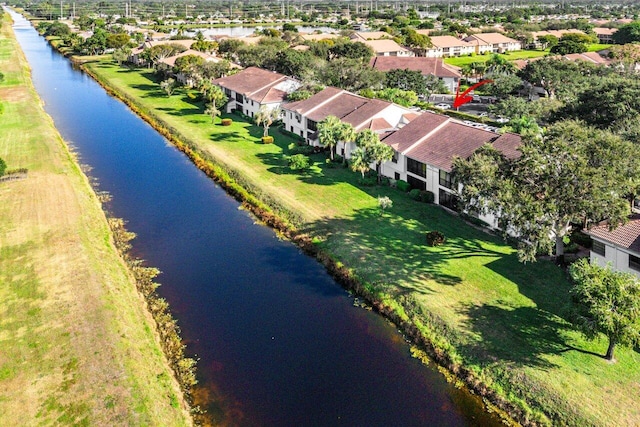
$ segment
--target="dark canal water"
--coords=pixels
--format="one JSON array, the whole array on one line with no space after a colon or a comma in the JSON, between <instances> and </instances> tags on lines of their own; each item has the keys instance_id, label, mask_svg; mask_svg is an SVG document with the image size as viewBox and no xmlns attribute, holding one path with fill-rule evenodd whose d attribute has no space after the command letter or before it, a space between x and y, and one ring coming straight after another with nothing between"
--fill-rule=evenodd
<instances>
[{"instance_id":1,"label":"dark canal water","mask_svg":"<svg viewBox=\"0 0 640 427\"><path fill-rule=\"evenodd\" d=\"M409 347L391 325L374 313L354 306L354 300L314 261L288 242L279 240L270 229L254 224L254 219L149 126L82 72L73 69L68 60L53 51L24 19L14 14L16 34L32 68L34 84L63 137L77 149L83 162L92 167L91 175L98 179L100 188L114 195L109 210L128 221L128 228L139 235L134 242L135 254L162 270L160 294L168 299L181 326L189 354L199 357L198 370L202 387L218 398L218 404L209 409L215 414L226 413L228 425L255 426L429 426L498 425L500 421L485 412L477 398L448 384L437 371L411 357Z\"/></svg>"}]
</instances>

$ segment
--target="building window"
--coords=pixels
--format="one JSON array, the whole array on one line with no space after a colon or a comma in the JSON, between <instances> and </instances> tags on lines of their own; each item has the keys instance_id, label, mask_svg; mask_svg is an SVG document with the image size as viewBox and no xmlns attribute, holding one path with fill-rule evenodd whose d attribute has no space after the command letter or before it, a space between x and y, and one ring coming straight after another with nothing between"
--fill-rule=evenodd
<instances>
[{"instance_id":1,"label":"building window","mask_svg":"<svg viewBox=\"0 0 640 427\"><path fill-rule=\"evenodd\" d=\"M393 155L391 160L392 162L397 164L398 160L398 152L394 150L393 153Z\"/></svg>"},{"instance_id":2,"label":"building window","mask_svg":"<svg viewBox=\"0 0 640 427\"><path fill-rule=\"evenodd\" d=\"M236 93L235 100L236 98L236 102L242 104L244 102L244 98L242 94Z\"/></svg>"},{"instance_id":3,"label":"building window","mask_svg":"<svg viewBox=\"0 0 640 427\"><path fill-rule=\"evenodd\" d=\"M230 89L225 88L225 91L224 89L226 96L227 94L227 97L231 98L232 93Z\"/></svg>"},{"instance_id":4,"label":"building window","mask_svg":"<svg viewBox=\"0 0 640 427\"><path fill-rule=\"evenodd\" d=\"M454 195L440 188L439 193L439 204L455 211L459 211L458 202L458 198Z\"/></svg>"},{"instance_id":5,"label":"building window","mask_svg":"<svg viewBox=\"0 0 640 427\"><path fill-rule=\"evenodd\" d=\"M407 157L407 171L419 176L424 177L426 177L426 164L423 163L413 159Z\"/></svg>"},{"instance_id":6,"label":"building window","mask_svg":"<svg viewBox=\"0 0 640 427\"><path fill-rule=\"evenodd\" d=\"M407 181L410 185L412 189L425 190L426 190L426 182L410 175L407 175Z\"/></svg>"},{"instance_id":7,"label":"building window","mask_svg":"<svg viewBox=\"0 0 640 427\"><path fill-rule=\"evenodd\" d=\"M293 126L290 126L290 131L293 132L294 131Z\"/></svg>"},{"instance_id":8,"label":"building window","mask_svg":"<svg viewBox=\"0 0 640 427\"><path fill-rule=\"evenodd\" d=\"M638 271L640 271L640 258L636 256L630 254L629 257L629 268Z\"/></svg>"},{"instance_id":9,"label":"building window","mask_svg":"<svg viewBox=\"0 0 640 427\"><path fill-rule=\"evenodd\" d=\"M443 170L439 170L439 185L447 188L452 189L453 187L452 179L451 178L451 174Z\"/></svg>"},{"instance_id":10,"label":"building window","mask_svg":"<svg viewBox=\"0 0 640 427\"><path fill-rule=\"evenodd\" d=\"M313 121L314 120L307 119L307 129L314 132L317 131L317 122Z\"/></svg>"},{"instance_id":11,"label":"building window","mask_svg":"<svg viewBox=\"0 0 640 427\"><path fill-rule=\"evenodd\" d=\"M593 240L591 250L595 253L602 256L605 256L606 252L606 248L605 244L599 241L595 240Z\"/></svg>"},{"instance_id":12,"label":"building window","mask_svg":"<svg viewBox=\"0 0 640 427\"><path fill-rule=\"evenodd\" d=\"M395 181L400 180L400 173L396 172L394 174L394 179L397 180Z\"/></svg>"}]
</instances>

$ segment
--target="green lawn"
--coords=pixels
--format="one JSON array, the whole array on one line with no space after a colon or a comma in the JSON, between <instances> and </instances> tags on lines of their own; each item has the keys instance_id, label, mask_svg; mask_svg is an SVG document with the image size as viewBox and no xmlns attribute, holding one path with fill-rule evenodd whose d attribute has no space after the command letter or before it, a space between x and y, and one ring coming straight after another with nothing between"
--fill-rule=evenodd
<instances>
[{"instance_id":1,"label":"green lawn","mask_svg":"<svg viewBox=\"0 0 640 427\"><path fill-rule=\"evenodd\" d=\"M570 329L564 318L569 303L567 282L563 271L547 261L525 264L519 263L514 249L501 239L471 227L438 207L415 202L399 191L388 187L363 187L358 184L358 175L340 167L328 168L323 155L312 156L314 167L306 173L291 173L283 160L293 141L272 128L277 143L265 146L258 141L262 130L231 115L235 124L226 128L202 114L202 105L179 91L169 98L162 93L149 70L129 70L104 61L87 65L118 91L125 92L141 106L194 143L211 157L244 175L247 184L263 197L294 213L300 228L314 236L317 244L347 266L385 301L407 315L442 347L447 349L495 390L530 409L530 417L544 421L540 407L558 424L581 425L631 425L640 423L638 392L640 355L636 351L620 349L617 354L618 364L612 365L591 352L605 354L606 342L588 343ZM445 245L435 248L426 246L424 232L438 229L448 238ZM393 199L393 207L383 216L378 215L377 198L381 194Z\"/></svg>"},{"instance_id":2,"label":"green lawn","mask_svg":"<svg viewBox=\"0 0 640 427\"><path fill-rule=\"evenodd\" d=\"M610 48L613 45L611 44L602 44L596 43L594 44L590 44L588 47L588 52L594 52Z\"/></svg>"},{"instance_id":3,"label":"green lawn","mask_svg":"<svg viewBox=\"0 0 640 427\"><path fill-rule=\"evenodd\" d=\"M465 56L444 58L444 62L448 64L460 67L475 62L487 62L492 56L491 54L481 55L474 55L470 56ZM514 60L535 58L547 55L549 51L533 50L522 50L499 55L504 57L509 60Z\"/></svg>"}]
</instances>

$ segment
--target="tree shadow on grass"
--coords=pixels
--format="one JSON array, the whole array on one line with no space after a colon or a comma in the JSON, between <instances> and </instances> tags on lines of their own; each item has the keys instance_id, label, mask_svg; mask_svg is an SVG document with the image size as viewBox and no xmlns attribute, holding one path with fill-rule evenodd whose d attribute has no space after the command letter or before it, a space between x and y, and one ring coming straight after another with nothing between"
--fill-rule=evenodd
<instances>
[{"instance_id":1,"label":"tree shadow on grass","mask_svg":"<svg viewBox=\"0 0 640 427\"><path fill-rule=\"evenodd\" d=\"M557 366L544 356L557 355L572 349L567 343L563 335L563 331L569 328L568 324L554 314L536 307L520 307L514 308L504 305L483 304L464 307L459 312L468 319L465 325L467 329L478 337L474 342L462 345L462 353L475 359L482 364L489 364L499 360L513 363L517 365L547 369Z\"/></svg>"},{"instance_id":2,"label":"tree shadow on grass","mask_svg":"<svg viewBox=\"0 0 640 427\"><path fill-rule=\"evenodd\" d=\"M297 170L293 170L289 168L286 156L281 153L257 153L256 156L260 159L262 163L268 166L267 171L279 175L294 175L298 176L300 180L305 180L319 173L311 169Z\"/></svg>"},{"instance_id":3,"label":"tree shadow on grass","mask_svg":"<svg viewBox=\"0 0 640 427\"><path fill-rule=\"evenodd\" d=\"M434 229L433 225L413 220L408 221L392 211L381 216L377 208L358 209L350 218L332 218L318 221L308 226L304 231L315 236L325 236L339 259L344 260L346 265L356 269L359 276L370 282L393 284L399 293L418 292L424 294L436 292L436 285L456 286L462 282L461 277L447 270L450 259L473 257L494 257L499 254L486 248L478 240L468 240L455 237L449 238L444 245L437 247L428 247L424 232ZM398 192L397 198L406 197ZM424 207L430 209L438 209L435 207Z\"/></svg>"},{"instance_id":4,"label":"tree shadow on grass","mask_svg":"<svg viewBox=\"0 0 640 427\"><path fill-rule=\"evenodd\" d=\"M198 114L202 114L202 110L199 108L184 108L178 109L166 107L159 107L161 108L157 108L157 110L166 112L171 115L181 117L185 116Z\"/></svg>"},{"instance_id":5,"label":"tree shadow on grass","mask_svg":"<svg viewBox=\"0 0 640 427\"><path fill-rule=\"evenodd\" d=\"M246 138L246 133L238 131L230 131L222 133L216 132L212 133L210 139L215 142L226 142L233 143L241 141Z\"/></svg>"}]
</instances>

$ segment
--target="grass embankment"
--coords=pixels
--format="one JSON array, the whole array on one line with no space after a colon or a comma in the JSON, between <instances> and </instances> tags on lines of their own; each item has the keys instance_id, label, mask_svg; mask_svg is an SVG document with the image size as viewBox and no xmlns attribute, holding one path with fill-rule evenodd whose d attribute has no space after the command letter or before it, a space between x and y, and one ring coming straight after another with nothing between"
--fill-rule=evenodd
<instances>
[{"instance_id":1,"label":"grass embankment","mask_svg":"<svg viewBox=\"0 0 640 427\"><path fill-rule=\"evenodd\" d=\"M525 50L509 52L504 54L498 54L501 56L510 61L528 59L537 58L549 55L549 49L544 50ZM444 58L445 63L459 67L476 62L487 62L492 56L491 54L481 55L475 55ZM596 52L610 47L610 44L589 44L587 47L589 52Z\"/></svg>"},{"instance_id":2,"label":"grass embankment","mask_svg":"<svg viewBox=\"0 0 640 427\"><path fill-rule=\"evenodd\" d=\"M178 386L157 341L152 320L136 290L132 277L114 248L110 230L96 195L43 109L30 81L29 69L16 41L7 15L0 16L3 20L0 32L0 69L6 77L0 85L0 101L4 106L0 121L0 155L11 168L29 168L28 179L0 183L0 326L0 424L16 426L41 425L192 425L191 419Z\"/></svg>"},{"instance_id":3,"label":"grass embankment","mask_svg":"<svg viewBox=\"0 0 640 427\"><path fill-rule=\"evenodd\" d=\"M275 144L260 144L262 129L241 121L232 114L233 126L224 127L202 114L203 106L180 90L168 98L160 89L151 71L120 68L106 60L86 65L103 83L135 103L138 110L207 156L242 177L243 183L282 212L293 212L289 217L305 232L310 234L318 247L352 270L372 294L395 312L394 316L410 332L418 329L440 349L450 355L442 359L473 387L477 378L497 393L524 408L519 420L570 425L640 425L638 352L622 349L617 354L618 364L612 365L591 352L604 353L606 341L588 343L570 329L563 317L569 304L568 285L563 271L547 261L524 265L519 263L514 250L500 239L473 228L438 207L414 202L404 194L387 187L362 187L357 184L358 175L340 167L332 168L325 164L323 155L313 155L314 166L307 173L291 173L283 160L292 141L274 129ZM424 232L439 229L447 238L446 244L435 248L426 246ZM377 210L377 195L391 197L394 206L382 217Z\"/></svg>"}]
</instances>

